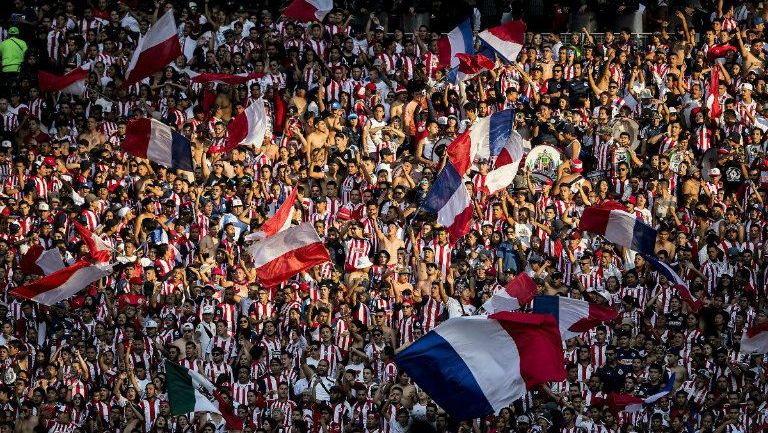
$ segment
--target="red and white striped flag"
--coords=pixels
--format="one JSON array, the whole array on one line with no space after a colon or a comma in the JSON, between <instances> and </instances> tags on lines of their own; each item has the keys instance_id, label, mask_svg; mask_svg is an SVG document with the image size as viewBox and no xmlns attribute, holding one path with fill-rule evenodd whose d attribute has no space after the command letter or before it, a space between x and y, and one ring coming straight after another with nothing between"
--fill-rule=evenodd
<instances>
[{"instance_id":1,"label":"red and white striped flag","mask_svg":"<svg viewBox=\"0 0 768 433\"><path fill-rule=\"evenodd\" d=\"M763 354L768 353L768 322L761 322L747 329L746 335L742 337L740 344L740 353L752 353Z\"/></svg>"},{"instance_id":2,"label":"red and white striped flag","mask_svg":"<svg viewBox=\"0 0 768 433\"><path fill-rule=\"evenodd\" d=\"M245 239L249 241L260 239L265 239L289 228L293 219L295 212L295 206L298 188L295 187L291 193L281 205L274 215L263 224L262 225L259 231L247 235Z\"/></svg>"},{"instance_id":3,"label":"red and white striped flag","mask_svg":"<svg viewBox=\"0 0 768 433\"><path fill-rule=\"evenodd\" d=\"M301 22L322 21L325 17L333 8L333 0L293 0L285 9L283 12L283 17L293 20Z\"/></svg>"},{"instance_id":4,"label":"red and white striped flag","mask_svg":"<svg viewBox=\"0 0 768 433\"><path fill-rule=\"evenodd\" d=\"M173 15L173 11L169 10L148 30L146 35L140 38L138 45L126 70L124 86L128 86L141 80L164 68L182 54L176 23Z\"/></svg>"},{"instance_id":5,"label":"red and white striped flag","mask_svg":"<svg viewBox=\"0 0 768 433\"><path fill-rule=\"evenodd\" d=\"M303 223L297 226L291 227L255 244L249 248L258 277L264 286L274 286L316 265L330 260L329 254L311 223Z\"/></svg>"},{"instance_id":6,"label":"red and white striped flag","mask_svg":"<svg viewBox=\"0 0 768 433\"><path fill-rule=\"evenodd\" d=\"M89 230L81 224L74 221L74 225L83 242L87 245L90 253L90 259L91 259L97 262L109 262L113 248L109 245L97 235Z\"/></svg>"},{"instance_id":7,"label":"red and white striped flag","mask_svg":"<svg viewBox=\"0 0 768 433\"><path fill-rule=\"evenodd\" d=\"M9 294L22 298L32 300L45 305L51 306L76 294L94 282L108 275L112 269L112 265L105 263L93 264L85 260L80 260L73 265L60 270L26 285L11 290Z\"/></svg>"},{"instance_id":8,"label":"red and white striped flag","mask_svg":"<svg viewBox=\"0 0 768 433\"><path fill-rule=\"evenodd\" d=\"M63 93L68 93L82 96L86 89L86 83L90 70L91 63L89 62L76 68L62 76L43 71L38 71L38 83L41 92L52 92L59 91Z\"/></svg>"}]
</instances>

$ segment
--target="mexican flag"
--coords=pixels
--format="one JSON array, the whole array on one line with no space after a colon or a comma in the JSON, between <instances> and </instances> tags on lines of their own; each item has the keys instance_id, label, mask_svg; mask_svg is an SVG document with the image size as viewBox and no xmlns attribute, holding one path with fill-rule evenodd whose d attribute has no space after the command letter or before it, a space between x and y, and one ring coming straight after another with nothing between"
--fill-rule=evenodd
<instances>
[{"instance_id":1,"label":"mexican flag","mask_svg":"<svg viewBox=\"0 0 768 433\"><path fill-rule=\"evenodd\" d=\"M172 416L185 415L192 412L208 412L221 413L217 405L213 403L210 399L201 393L199 389L203 387L211 396L215 392L213 384L206 378L200 374L171 361L165 360L166 381L170 406Z\"/></svg>"}]
</instances>

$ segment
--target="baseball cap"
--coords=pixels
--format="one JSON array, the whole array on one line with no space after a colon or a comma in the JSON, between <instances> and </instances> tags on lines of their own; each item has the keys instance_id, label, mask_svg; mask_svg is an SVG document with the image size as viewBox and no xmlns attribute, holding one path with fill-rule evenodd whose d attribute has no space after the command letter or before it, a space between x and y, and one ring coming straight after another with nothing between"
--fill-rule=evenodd
<instances>
[{"instance_id":1,"label":"baseball cap","mask_svg":"<svg viewBox=\"0 0 768 433\"><path fill-rule=\"evenodd\" d=\"M50 209L48 204L44 202L40 202L42 203L39 203L38 208L39 211L49 211Z\"/></svg>"},{"instance_id":2,"label":"baseball cap","mask_svg":"<svg viewBox=\"0 0 768 433\"><path fill-rule=\"evenodd\" d=\"M237 197L232 200L232 207L242 206L243 204L241 200Z\"/></svg>"},{"instance_id":3,"label":"baseball cap","mask_svg":"<svg viewBox=\"0 0 768 433\"><path fill-rule=\"evenodd\" d=\"M341 104L337 101L335 101L331 103L331 109L333 110L337 110L341 108Z\"/></svg>"},{"instance_id":4,"label":"baseball cap","mask_svg":"<svg viewBox=\"0 0 768 433\"><path fill-rule=\"evenodd\" d=\"M716 167L709 170L709 176L719 176L721 173L719 169L719 168Z\"/></svg>"},{"instance_id":5,"label":"baseball cap","mask_svg":"<svg viewBox=\"0 0 768 433\"><path fill-rule=\"evenodd\" d=\"M182 325L182 330L186 331L189 330L194 330L194 325L191 323L187 322Z\"/></svg>"},{"instance_id":6,"label":"baseball cap","mask_svg":"<svg viewBox=\"0 0 768 433\"><path fill-rule=\"evenodd\" d=\"M145 323L145 328L156 328L158 327L158 323L155 320L151 319L147 319Z\"/></svg>"},{"instance_id":7,"label":"baseball cap","mask_svg":"<svg viewBox=\"0 0 768 433\"><path fill-rule=\"evenodd\" d=\"M205 306L202 310L202 314L213 314L214 312L214 307L209 305L207 306Z\"/></svg>"},{"instance_id":8,"label":"baseball cap","mask_svg":"<svg viewBox=\"0 0 768 433\"><path fill-rule=\"evenodd\" d=\"M10 35L19 35L19 31L18 27L14 26L9 28L8 33Z\"/></svg>"}]
</instances>

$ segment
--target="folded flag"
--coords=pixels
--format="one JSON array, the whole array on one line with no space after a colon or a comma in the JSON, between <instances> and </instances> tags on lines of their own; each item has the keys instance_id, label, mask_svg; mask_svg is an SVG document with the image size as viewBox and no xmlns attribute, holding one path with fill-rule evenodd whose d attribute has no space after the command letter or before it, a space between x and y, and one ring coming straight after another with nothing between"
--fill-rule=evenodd
<instances>
[{"instance_id":1,"label":"folded flag","mask_svg":"<svg viewBox=\"0 0 768 433\"><path fill-rule=\"evenodd\" d=\"M464 176L469 170L476 159L488 159L499 156L502 150L507 144L513 132L514 118L514 110L503 110L486 117L478 118L473 125L453 140L447 147L448 158L452 163L460 176Z\"/></svg>"},{"instance_id":2,"label":"folded flag","mask_svg":"<svg viewBox=\"0 0 768 433\"><path fill-rule=\"evenodd\" d=\"M551 316L545 315L509 312L502 312L487 316L468 316L452 318L437 327L396 355L395 363L404 371L450 415L458 420L466 420L496 413L538 385L551 381L560 381L566 378L562 345L556 323Z\"/></svg>"},{"instance_id":3,"label":"folded flag","mask_svg":"<svg viewBox=\"0 0 768 433\"><path fill-rule=\"evenodd\" d=\"M295 206L298 188L294 187L291 193L281 205L274 215L262 224L259 231L250 234L245 237L245 240L250 241L267 238L290 227L295 213Z\"/></svg>"},{"instance_id":4,"label":"folded flag","mask_svg":"<svg viewBox=\"0 0 768 433\"><path fill-rule=\"evenodd\" d=\"M647 254L642 254L646 261L650 264L662 275L667 279L678 292L681 299L689 305L694 312L696 312L702 307L702 303L700 300L693 296L689 289L688 283L684 280L667 264L658 260L655 256Z\"/></svg>"},{"instance_id":5,"label":"folded flag","mask_svg":"<svg viewBox=\"0 0 768 433\"><path fill-rule=\"evenodd\" d=\"M657 233L655 229L644 223L635 216L623 210L612 207L592 206L586 208L579 222L578 229L601 235L611 242L645 254L654 254L654 249Z\"/></svg>"},{"instance_id":6,"label":"folded flag","mask_svg":"<svg viewBox=\"0 0 768 433\"><path fill-rule=\"evenodd\" d=\"M89 230L77 221L74 221L74 227L89 250L90 257L93 261L100 262L109 262L113 248L97 235Z\"/></svg>"},{"instance_id":7,"label":"folded flag","mask_svg":"<svg viewBox=\"0 0 768 433\"><path fill-rule=\"evenodd\" d=\"M195 412L206 412L221 413L218 407L207 397L200 391L202 390L213 396L215 389L213 384L201 374L187 368L171 361L165 359L165 367L167 391L171 414L176 416L180 415L184 415Z\"/></svg>"},{"instance_id":8,"label":"folded flag","mask_svg":"<svg viewBox=\"0 0 768 433\"><path fill-rule=\"evenodd\" d=\"M169 10L152 25L144 36L140 38L136 49L126 70L124 86L128 86L150 76L154 73L162 70L182 54L176 23L173 14L173 10Z\"/></svg>"},{"instance_id":9,"label":"folded flag","mask_svg":"<svg viewBox=\"0 0 768 433\"><path fill-rule=\"evenodd\" d=\"M86 89L86 82L90 71L91 63L89 62L76 68L62 76L43 71L38 71L38 84L40 92L52 92L59 91L63 93L67 93L82 96Z\"/></svg>"},{"instance_id":10,"label":"folded flag","mask_svg":"<svg viewBox=\"0 0 768 433\"><path fill-rule=\"evenodd\" d=\"M558 296L539 295L535 297L533 301L533 312L541 314L549 314L553 316L557 322L563 340L567 340L578 336L602 323L615 320L619 312L607 306L590 303L586 301Z\"/></svg>"},{"instance_id":11,"label":"folded flag","mask_svg":"<svg viewBox=\"0 0 768 433\"><path fill-rule=\"evenodd\" d=\"M616 412L622 411L632 413L642 411L644 405L651 405L662 398L668 395L673 390L675 382L675 374L672 374L663 388L658 392L644 398L629 394L617 393L608 393L605 400L610 410Z\"/></svg>"},{"instance_id":12,"label":"folded flag","mask_svg":"<svg viewBox=\"0 0 768 433\"><path fill-rule=\"evenodd\" d=\"M753 326L747 329L746 336L743 336L740 343L740 353L750 353L763 354L768 353L768 320Z\"/></svg>"},{"instance_id":13,"label":"folded flag","mask_svg":"<svg viewBox=\"0 0 768 433\"><path fill-rule=\"evenodd\" d=\"M483 189L489 195L505 188L512 183L516 175L524 155L524 151L522 146L523 140L518 131L512 130L509 138L494 161L492 170L488 172Z\"/></svg>"},{"instance_id":14,"label":"folded flag","mask_svg":"<svg viewBox=\"0 0 768 433\"><path fill-rule=\"evenodd\" d=\"M429 213L437 215L437 223L444 226L447 230L452 244L469 232L473 212L470 195L462 178L450 160L439 174L423 203L422 209Z\"/></svg>"},{"instance_id":15,"label":"folded flag","mask_svg":"<svg viewBox=\"0 0 768 433\"><path fill-rule=\"evenodd\" d=\"M238 85L247 83L252 80L256 80L265 76L265 74L252 72L253 73L230 74L212 73L198 73L189 69L185 71L189 76L191 81L197 83L204 83L213 82L219 84Z\"/></svg>"},{"instance_id":16,"label":"folded flag","mask_svg":"<svg viewBox=\"0 0 768 433\"><path fill-rule=\"evenodd\" d=\"M513 20L496 27L484 30L478 34L478 37L494 51L510 63L516 61L524 42L524 33L526 29L526 25L523 21L517 20Z\"/></svg>"},{"instance_id":17,"label":"folded flag","mask_svg":"<svg viewBox=\"0 0 768 433\"><path fill-rule=\"evenodd\" d=\"M487 314L493 314L497 312L508 311L514 311L529 303L535 297L537 290L537 285L527 273L521 273L507 283L503 290L496 293L484 303L483 308Z\"/></svg>"},{"instance_id":18,"label":"folded flag","mask_svg":"<svg viewBox=\"0 0 768 433\"><path fill-rule=\"evenodd\" d=\"M333 0L293 0L285 9L282 14L286 18L301 22L322 21L325 17L333 8Z\"/></svg>"},{"instance_id":19,"label":"folded flag","mask_svg":"<svg viewBox=\"0 0 768 433\"><path fill-rule=\"evenodd\" d=\"M710 119L718 119L722 113L722 111L719 99L719 68L715 66L711 68L710 85L708 89L706 101L706 106L709 112Z\"/></svg>"},{"instance_id":20,"label":"folded flag","mask_svg":"<svg viewBox=\"0 0 768 433\"><path fill-rule=\"evenodd\" d=\"M720 44L715 44L708 48L707 53L707 60L711 63L723 57L727 56L729 52L739 53L737 49L734 45L728 44L718 43ZM713 68L713 72L716 68Z\"/></svg>"},{"instance_id":21,"label":"folded flag","mask_svg":"<svg viewBox=\"0 0 768 433\"><path fill-rule=\"evenodd\" d=\"M437 43L438 49L438 59L441 66L444 67L454 68L459 66L460 62L457 54L468 54L470 55L474 53L474 46L472 26L469 18L468 18L448 33L440 38Z\"/></svg>"},{"instance_id":22,"label":"folded flag","mask_svg":"<svg viewBox=\"0 0 768 433\"><path fill-rule=\"evenodd\" d=\"M456 79L451 81L455 83L471 79L482 72L492 70L495 66L495 62L482 54L472 55L464 53L458 53L454 56L459 59L459 64L456 69Z\"/></svg>"},{"instance_id":23,"label":"folded flag","mask_svg":"<svg viewBox=\"0 0 768 433\"><path fill-rule=\"evenodd\" d=\"M331 260L328 252L311 223L303 223L297 226L293 226L251 246L248 251L253 258L254 266L261 283L265 286L274 286L316 265Z\"/></svg>"},{"instance_id":24,"label":"folded flag","mask_svg":"<svg viewBox=\"0 0 768 433\"><path fill-rule=\"evenodd\" d=\"M145 158L167 167L182 170L193 171L191 145L189 139L173 131L171 127L155 119L144 118L130 121L122 147L125 152L137 157Z\"/></svg>"},{"instance_id":25,"label":"folded flag","mask_svg":"<svg viewBox=\"0 0 768 433\"><path fill-rule=\"evenodd\" d=\"M263 99L260 98L249 105L243 112L239 114L231 121L227 127L227 135L224 146L211 146L208 151L209 154L229 152L240 145L253 145L256 149L260 148L264 140L267 130L266 112Z\"/></svg>"},{"instance_id":26,"label":"folded flag","mask_svg":"<svg viewBox=\"0 0 768 433\"><path fill-rule=\"evenodd\" d=\"M111 272L112 266L106 263L92 264L86 260L81 260L70 266L62 269L26 285L13 289L9 293L20 298L29 299L45 305L51 306L76 294L94 282L106 276Z\"/></svg>"}]
</instances>

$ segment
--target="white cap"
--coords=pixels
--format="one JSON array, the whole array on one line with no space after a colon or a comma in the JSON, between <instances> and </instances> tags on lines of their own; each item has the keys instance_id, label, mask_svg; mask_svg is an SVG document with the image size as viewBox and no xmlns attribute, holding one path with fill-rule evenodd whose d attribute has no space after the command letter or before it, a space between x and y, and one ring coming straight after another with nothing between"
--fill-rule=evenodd
<instances>
[{"instance_id":1,"label":"white cap","mask_svg":"<svg viewBox=\"0 0 768 433\"><path fill-rule=\"evenodd\" d=\"M214 312L214 307L209 305L202 308L202 314L213 314Z\"/></svg>"},{"instance_id":2,"label":"white cap","mask_svg":"<svg viewBox=\"0 0 768 433\"><path fill-rule=\"evenodd\" d=\"M12 142L9 140L4 140L0 143L0 147L7 148L11 148L12 146Z\"/></svg>"},{"instance_id":3,"label":"white cap","mask_svg":"<svg viewBox=\"0 0 768 433\"><path fill-rule=\"evenodd\" d=\"M40 202L42 203L39 203L38 208L39 211L49 211L50 209L48 204L44 202Z\"/></svg>"},{"instance_id":4,"label":"white cap","mask_svg":"<svg viewBox=\"0 0 768 433\"><path fill-rule=\"evenodd\" d=\"M746 90L749 91L753 91L753 87L752 84L748 83L742 83L740 87L742 91Z\"/></svg>"},{"instance_id":5,"label":"white cap","mask_svg":"<svg viewBox=\"0 0 768 433\"><path fill-rule=\"evenodd\" d=\"M194 325L191 323L187 322L183 324L181 328L183 330L194 330Z\"/></svg>"},{"instance_id":6,"label":"white cap","mask_svg":"<svg viewBox=\"0 0 768 433\"><path fill-rule=\"evenodd\" d=\"M118 217L123 218L128 215L131 211L132 210L128 207L122 207L118 212Z\"/></svg>"},{"instance_id":7,"label":"white cap","mask_svg":"<svg viewBox=\"0 0 768 433\"><path fill-rule=\"evenodd\" d=\"M235 197L232 201L232 207L241 206L243 205L242 201L237 197Z\"/></svg>"},{"instance_id":8,"label":"white cap","mask_svg":"<svg viewBox=\"0 0 768 433\"><path fill-rule=\"evenodd\" d=\"M719 169L719 168L716 167L709 170L709 176L719 176L721 173Z\"/></svg>"},{"instance_id":9,"label":"white cap","mask_svg":"<svg viewBox=\"0 0 768 433\"><path fill-rule=\"evenodd\" d=\"M147 319L144 326L146 328L156 328L158 327L158 323L155 320L151 319Z\"/></svg>"}]
</instances>

